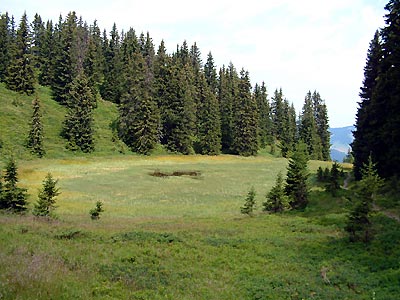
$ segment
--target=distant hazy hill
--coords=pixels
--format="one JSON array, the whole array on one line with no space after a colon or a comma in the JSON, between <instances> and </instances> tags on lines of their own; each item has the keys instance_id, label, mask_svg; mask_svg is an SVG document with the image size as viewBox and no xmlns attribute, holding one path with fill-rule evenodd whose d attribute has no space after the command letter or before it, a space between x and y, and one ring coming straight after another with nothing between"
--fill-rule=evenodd
<instances>
[{"instance_id":1,"label":"distant hazy hill","mask_svg":"<svg viewBox=\"0 0 400 300\"><path fill-rule=\"evenodd\" d=\"M348 127L334 128L330 128L331 136L331 156L332 160L336 160L340 162L342 162L343 159L346 155L350 147L350 143L353 141L353 137L352 132L355 129L354 126L346 126Z\"/></svg>"}]
</instances>

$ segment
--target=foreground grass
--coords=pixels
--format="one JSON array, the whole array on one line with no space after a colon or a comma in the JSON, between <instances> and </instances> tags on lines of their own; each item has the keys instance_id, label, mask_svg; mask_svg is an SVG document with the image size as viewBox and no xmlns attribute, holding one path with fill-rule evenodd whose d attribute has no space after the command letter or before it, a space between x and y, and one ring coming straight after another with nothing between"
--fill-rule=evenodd
<instances>
[{"instance_id":1,"label":"foreground grass","mask_svg":"<svg viewBox=\"0 0 400 300\"><path fill-rule=\"evenodd\" d=\"M399 224L381 215L374 216L376 237L371 245L348 244L342 229L345 218L346 194L334 200L320 191L313 191L309 208L305 212L270 215L259 212L253 217L245 217L239 214L239 209L250 186L255 186L259 208L266 192L274 185L276 173L285 170L287 161L266 156L252 158L191 156L133 157L83 158L64 160L40 160L20 162L21 184L29 189L32 201L36 200L34 194L48 171L60 180L61 195L57 203L59 219L50 221L27 216L0 215L0 299L398 299L400 294L400 273ZM202 175L193 178L188 176L160 178L149 176L156 170L168 173L179 170L197 170ZM105 212L99 221L91 221L88 212L98 200L104 202ZM319 163L313 162L310 166L314 171Z\"/></svg>"}]
</instances>

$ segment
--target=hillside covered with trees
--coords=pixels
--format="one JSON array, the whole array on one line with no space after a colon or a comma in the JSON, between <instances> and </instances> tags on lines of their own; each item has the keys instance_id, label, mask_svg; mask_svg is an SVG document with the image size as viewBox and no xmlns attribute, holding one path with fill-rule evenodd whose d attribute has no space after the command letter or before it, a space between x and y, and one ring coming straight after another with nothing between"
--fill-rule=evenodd
<instances>
[{"instance_id":1,"label":"hillside covered with trees","mask_svg":"<svg viewBox=\"0 0 400 300\"><path fill-rule=\"evenodd\" d=\"M400 0L391 0L386 6L385 27L376 31L369 48L366 65L364 69L364 79L360 94L361 99L357 113L356 126L352 147L354 158L354 172L357 179L361 178L361 171L363 164L367 164L370 156L377 165L378 174L384 178L398 177L400 173L400 119L399 115L400 105L400 49L399 45L400 39Z\"/></svg>"},{"instance_id":2,"label":"hillside covered with trees","mask_svg":"<svg viewBox=\"0 0 400 300\"><path fill-rule=\"evenodd\" d=\"M27 145L36 156L46 156L46 130L41 123L41 116L46 113L40 107L39 86L50 87L52 99L65 109L59 134L65 139L65 147L71 151L91 152L96 151L96 127L94 115L102 99L114 103L118 111L117 117L109 120L113 133L113 142L117 144L122 142L132 151L142 154L148 154L161 144L167 151L185 154L195 153L215 155L224 153L248 156L255 155L259 149L267 147L273 152L279 149L285 158L293 149L300 139L307 144L310 157L314 159L329 160L330 141L327 108L319 93L315 91L306 94L302 111L297 114L293 105L285 97L281 88L269 95L264 82L251 85L249 72L244 69L238 71L232 62L217 69L211 51L207 56L206 63L202 62L200 50L196 43L190 46L185 41L171 54L167 52L164 41L156 48L149 33L138 34L132 28L125 32L118 30L115 24L110 32L102 31L96 21L90 25L72 11L64 19L61 15L55 25L51 20L45 21L37 13L30 24L26 12L17 25L14 18L7 13L2 14L0 20L0 80L8 89L37 98L32 109L30 128L26 133ZM7 136L3 131L13 131L11 126L2 129L0 140Z\"/></svg>"}]
</instances>

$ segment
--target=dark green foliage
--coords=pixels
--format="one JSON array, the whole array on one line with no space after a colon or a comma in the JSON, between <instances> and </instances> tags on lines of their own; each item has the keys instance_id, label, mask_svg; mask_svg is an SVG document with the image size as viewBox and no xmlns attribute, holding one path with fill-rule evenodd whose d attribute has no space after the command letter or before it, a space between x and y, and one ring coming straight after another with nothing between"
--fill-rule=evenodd
<instances>
[{"instance_id":1,"label":"dark green foliage","mask_svg":"<svg viewBox=\"0 0 400 300\"><path fill-rule=\"evenodd\" d=\"M258 110L258 123L259 143L261 147L265 149L266 145L271 145L273 142L272 128L271 111L269 101L267 97L267 92L264 81L260 87L257 83L254 89L253 97L255 98L257 104Z\"/></svg>"},{"instance_id":2,"label":"dark green foliage","mask_svg":"<svg viewBox=\"0 0 400 300\"><path fill-rule=\"evenodd\" d=\"M219 105L217 99L215 95L211 90L210 86L207 84L205 76L201 72L199 76L200 81L199 98L200 99L197 110L198 110L198 135L197 133L199 147L202 154L215 155L219 154L221 149L221 139L219 111Z\"/></svg>"},{"instance_id":3,"label":"dark green foliage","mask_svg":"<svg viewBox=\"0 0 400 300\"><path fill-rule=\"evenodd\" d=\"M354 201L352 210L350 211L345 229L350 234L350 241L354 241L361 240L368 243L372 237L371 226L371 215L373 202L375 196L383 185L383 181L379 176L376 169L376 164L373 163L370 155L367 165L366 163L361 170L362 178L357 184L355 194L356 198Z\"/></svg>"},{"instance_id":4,"label":"dark green foliage","mask_svg":"<svg viewBox=\"0 0 400 300\"><path fill-rule=\"evenodd\" d=\"M240 73L241 76L238 85L238 95L234 105L233 126L233 141L232 148L234 153L244 156L249 156L256 155L258 150L258 127L257 104L254 98L251 94L251 86L248 72L243 69Z\"/></svg>"},{"instance_id":5,"label":"dark green foliage","mask_svg":"<svg viewBox=\"0 0 400 300\"><path fill-rule=\"evenodd\" d=\"M46 86L51 86L53 78L54 70L54 66L55 60L54 62L55 47L54 30L52 21L47 21L45 31L42 38L40 52L38 53L39 57L40 68L39 73L39 84Z\"/></svg>"},{"instance_id":6,"label":"dark green foliage","mask_svg":"<svg viewBox=\"0 0 400 300\"><path fill-rule=\"evenodd\" d=\"M34 64L35 68L40 69L41 67L41 60L40 56L43 49L43 45L45 32L45 28L44 24L40 15L36 13L34 17L34 19L31 25L32 31L32 35L31 33L32 39L31 52L34 60Z\"/></svg>"},{"instance_id":7,"label":"dark green foliage","mask_svg":"<svg viewBox=\"0 0 400 300\"><path fill-rule=\"evenodd\" d=\"M128 64L130 72L127 81L131 87L128 93L123 96L119 108L118 130L121 138L133 151L143 154L148 154L156 145L159 140L158 132L159 120L158 108L151 89L152 85L147 74L149 70L145 61L141 53L134 53Z\"/></svg>"},{"instance_id":8,"label":"dark green foliage","mask_svg":"<svg viewBox=\"0 0 400 300\"><path fill-rule=\"evenodd\" d=\"M105 60L104 77L104 81L100 89L100 92L103 99L114 102L115 103L119 103L122 92L122 86L123 82L122 73L122 64L120 46L120 37L117 29L116 24L114 24L111 33L111 37L109 43L107 39L104 39L103 51Z\"/></svg>"},{"instance_id":9,"label":"dark green foliage","mask_svg":"<svg viewBox=\"0 0 400 300\"><path fill-rule=\"evenodd\" d=\"M178 62L172 63L163 70L163 75L166 76L162 82L163 86L157 91L164 95L161 107L162 133L162 142L168 150L185 154L190 154L193 150L193 137L195 118L195 109L193 99L193 90L191 84L192 76L190 65L179 65Z\"/></svg>"},{"instance_id":10,"label":"dark green foliage","mask_svg":"<svg viewBox=\"0 0 400 300\"><path fill-rule=\"evenodd\" d=\"M90 34L88 38L88 43L85 58L83 64L84 71L88 79L89 85L92 89L92 93L96 98L100 91L100 87L103 82L104 78L103 70L104 68L104 58L103 54L101 33L96 21L95 21L89 30Z\"/></svg>"},{"instance_id":11,"label":"dark green foliage","mask_svg":"<svg viewBox=\"0 0 400 300\"><path fill-rule=\"evenodd\" d=\"M355 178L360 180L361 176L360 170L367 161L369 155L372 155L373 159L377 164L378 173L384 178L389 178L400 174L400 157L397 152L400 146L400 118L398 113L400 110L400 72L398 66L400 63L400 2L397 0L391 0L384 8L388 11L385 17L386 26L381 31L376 33L371 43L369 48L366 66L364 70L364 80L360 95L361 99L360 106L357 115L356 131L354 135L355 139L352 147L355 160Z\"/></svg>"},{"instance_id":12,"label":"dark green foliage","mask_svg":"<svg viewBox=\"0 0 400 300\"><path fill-rule=\"evenodd\" d=\"M316 120L314 112L314 107L312 99L312 95L310 91L306 95L301 116L300 115L299 133L299 137L307 146L308 154L311 159L322 160L322 153L321 140L318 134Z\"/></svg>"},{"instance_id":13,"label":"dark green foliage","mask_svg":"<svg viewBox=\"0 0 400 300\"><path fill-rule=\"evenodd\" d=\"M52 61L53 71L53 77L50 82L54 99L61 104L67 105L69 94L69 89L71 88L71 84L77 73L77 54L75 49L77 40L77 18L75 12L72 12L68 14L65 22L62 22L61 16L54 37L54 53Z\"/></svg>"},{"instance_id":14,"label":"dark green foliage","mask_svg":"<svg viewBox=\"0 0 400 300\"><path fill-rule=\"evenodd\" d=\"M219 85L218 92L218 99L220 106L221 132L221 147L223 153L232 153L233 135L233 104L237 94L237 88L238 76L236 70L231 62L227 69L224 67L220 69L218 85Z\"/></svg>"},{"instance_id":15,"label":"dark green foliage","mask_svg":"<svg viewBox=\"0 0 400 300\"><path fill-rule=\"evenodd\" d=\"M0 19L0 81L4 81L6 77L8 68L11 58L11 53L12 47L14 42L10 30L10 19L7 12L6 14L1 14Z\"/></svg>"},{"instance_id":16,"label":"dark green foliage","mask_svg":"<svg viewBox=\"0 0 400 300\"><path fill-rule=\"evenodd\" d=\"M285 191L289 198L290 206L294 209L303 209L307 206L308 202L308 191L307 180L309 175L307 168L308 159L307 148L303 142L299 142L296 146L295 150L290 158L289 163L287 170L287 174Z\"/></svg>"},{"instance_id":17,"label":"dark green foliage","mask_svg":"<svg viewBox=\"0 0 400 300\"><path fill-rule=\"evenodd\" d=\"M32 103L33 111L31 120L30 124L31 128L28 136L27 143L27 147L31 149L31 152L40 157L44 157L45 151L43 145L43 127L41 119L42 116L41 111L41 106L39 98L38 99L37 95Z\"/></svg>"},{"instance_id":18,"label":"dark green foliage","mask_svg":"<svg viewBox=\"0 0 400 300\"><path fill-rule=\"evenodd\" d=\"M10 158L6 165L5 172L3 178L4 182L2 186L0 197L0 209L9 210L13 212L21 212L26 210L27 200L27 190L23 188L17 187L18 179L18 172L16 163L14 158Z\"/></svg>"},{"instance_id":19,"label":"dark green foliage","mask_svg":"<svg viewBox=\"0 0 400 300\"><path fill-rule=\"evenodd\" d=\"M217 78L217 74L216 69L214 64L214 60L211 52L209 52L207 56L207 60L204 66L204 72L207 83L210 88L211 92L214 94L216 94L218 85Z\"/></svg>"},{"instance_id":20,"label":"dark green foliage","mask_svg":"<svg viewBox=\"0 0 400 300\"><path fill-rule=\"evenodd\" d=\"M90 215L92 220L98 220L100 217L100 215L103 211L104 213L103 203L101 201L97 201L96 204L95 208L91 209L89 212Z\"/></svg>"},{"instance_id":21,"label":"dark green foliage","mask_svg":"<svg viewBox=\"0 0 400 300\"><path fill-rule=\"evenodd\" d=\"M289 200L285 192L285 190L284 181L281 173L278 173L275 184L269 192L266 197L267 199L263 204L263 210L268 211L275 212L273 213L281 212L290 207L289 202Z\"/></svg>"},{"instance_id":22,"label":"dark green foliage","mask_svg":"<svg viewBox=\"0 0 400 300\"><path fill-rule=\"evenodd\" d=\"M342 177L341 173L340 166L337 162L334 162L331 169L330 174L327 181L328 181L328 184L326 186L326 191L330 192L332 195L333 196L337 196L337 193L340 189L340 181Z\"/></svg>"},{"instance_id":23,"label":"dark green foliage","mask_svg":"<svg viewBox=\"0 0 400 300\"><path fill-rule=\"evenodd\" d=\"M6 82L8 89L29 95L33 94L35 90L34 85L36 81L34 72L33 59L30 47L31 42L30 31L26 13L23 14L17 33L15 44L11 53L11 60L7 72Z\"/></svg>"},{"instance_id":24,"label":"dark green foliage","mask_svg":"<svg viewBox=\"0 0 400 300\"><path fill-rule=\"evenodd\" d=\"M354 159L354 174L356 179L361 179L361 169L364 163L366 163L370 154L374 147L374 139L377 138L377 129L375 124L377 120L375 120L373 105L374 105L372 96L375 89L382 57L382 47L380 43L380 35L379 31L376 31L374 37L370 43L368 52L366 65L364 69L364 79L360 94L361 102L359 102L359 106L356 117L355 131L353 132L354 140L351 146L353 151Z\"/></svg>"},{"instance_id":25,"label":"dark green foliage","mask_svg":"<svg viewBox=\"0 0 400 300\"><path fill-rule=\"evenodd\" d=\"M288 157L295 147L297 139L296 113L293 103L292 102L291 106L286 98L283 103L284 111L284 117L282 121L282 125L284 129L280 136L280 145L281 153L283 157Z\"/></svg>"},{"instance_id":26,"label":"dark green foliage","mask_svg":"<svg viewBox=\"0 0 400 300\"><path fill-rule=\"evenodd\" d=\"M52 173L48 173L43 183L42 187L39 191L38 197L38 201L34 205L33 212L32 210L33 215L38 216L51 216L55 208L56 197L60 194L59 190L56 186L59 180L54 180L51 174Z\"/></svg>"},{"instance_id":27,"label":"dark green foliage","mask_svg":"<svg viewBox=\"0 0 400 300\"><path fill-rule=\"evenodd\" d=\"M245 201L244 205L240 208L242 214L246 214L251 216L255 207L256 203L255 199L256 193L254 187L251 187L245 199Z\"/></svg>"},{"instance_id":28,"label":"dark green foliage","mask_svg":"<svg viewBox=\"0 0 400 300\"><path fill-rule=\"evenodd\" d=\"M93 129L93 114L94 98L85 75L81 72L70 85L67 102L68 106L68 110L64 121L64 125L62 135L67 141L67 148L73 151L80 150L84 152L91 152L94 150Z\"/></svg>"},{"instance_id":29,"label":"dark green foliage","mask_svg":"<svg viewBox=\"0 0 400 300\"><path fill-rule=\"evenodd\" d=\"M325 161L330 160L330 140L329 123L328 116L327 107L325 103L321 98L320 94L316 91L314 91L312 97L313 106L317 133L319 139L321 144L317 149L316 154L320 150L322 155L321 159Z\"/></svg>"}]
</instances>

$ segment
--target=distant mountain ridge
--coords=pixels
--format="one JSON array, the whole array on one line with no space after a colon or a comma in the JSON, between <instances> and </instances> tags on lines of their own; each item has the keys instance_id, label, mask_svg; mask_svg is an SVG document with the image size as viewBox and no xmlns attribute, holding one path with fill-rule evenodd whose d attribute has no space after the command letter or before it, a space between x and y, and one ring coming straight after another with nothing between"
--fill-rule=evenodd
<instances>
[{"instance_id":1,"label":"distant mountain ridge","mask_svg":"<svg viewBox=\"0 0 400 300\"><path fill-rule=\"evenodd\" d=\"M332 160L340 162L342 162L344 157L346 156L352 142L354 138L352 133L355 129L355 127L353 126L345 126L347 127L334 128L330 128L329 130L331 134L331 156Z\"/></svg>"}]
</instances>

